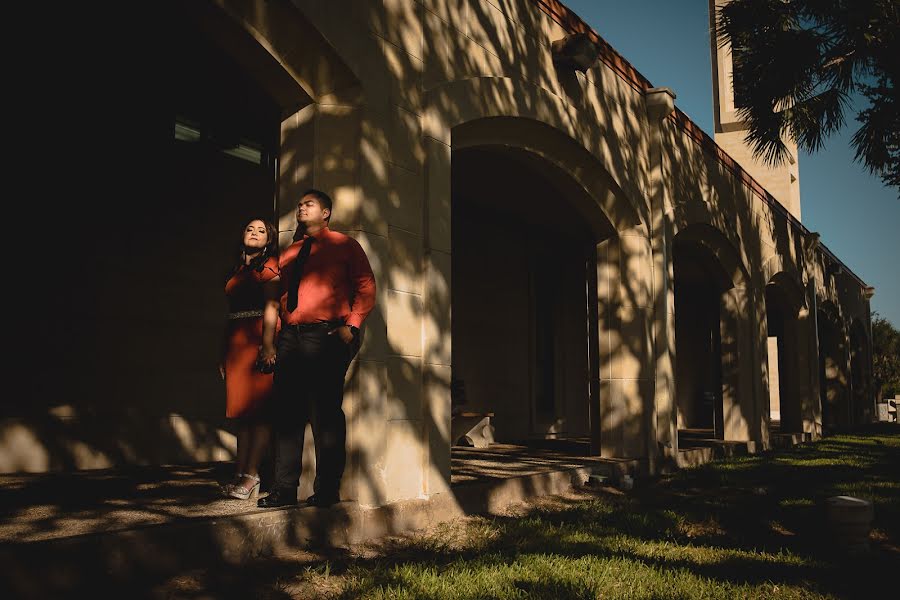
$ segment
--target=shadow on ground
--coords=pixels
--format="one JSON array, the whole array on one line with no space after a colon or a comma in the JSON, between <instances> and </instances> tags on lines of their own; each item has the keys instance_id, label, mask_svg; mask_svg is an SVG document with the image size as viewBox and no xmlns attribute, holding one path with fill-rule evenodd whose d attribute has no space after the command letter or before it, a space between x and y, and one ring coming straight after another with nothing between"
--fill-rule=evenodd
<instances>
[{"instance_id":1,"label":"shadow on ground","mask_svg":"<svg viewBox=\"0 0 900 600\"><path fill-rule=\"evenodd\" d=\"M877 425L791 449L713 463L653 481L641 481L634 492L624 493L613 488L586 489L520 506L502 515L475 517L414 536L386 540L373 546L265 558L237 570L232 568L194 569L164 581L144 582L161 597L225 596L331 598L579 598L612 597L659 598L818 598L877 598L900 562L900 429L895 425ZM869 553L846 554L832 542L825 524L824 499L841 493L872 499L876 509Z\"/></svg>"}]
</instances>

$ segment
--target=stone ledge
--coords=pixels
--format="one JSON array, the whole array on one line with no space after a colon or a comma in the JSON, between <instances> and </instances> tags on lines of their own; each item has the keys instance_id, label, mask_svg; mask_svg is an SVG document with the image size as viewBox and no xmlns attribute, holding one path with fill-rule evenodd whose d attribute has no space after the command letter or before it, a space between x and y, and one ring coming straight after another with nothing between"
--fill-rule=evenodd
<instances>
[{"instance_id":1,"label":"stone ledge","mask_svg":"<svg viewBox=\"0 0 900 600\"><path fill-rule=\"evenodd\" d=\"M283 555L297 549L323 547L343 547L420 529L470 514L492 514L531 497L558 494L584 484L599 468L592 465L509 478L475 481L454 486L450 492L437 494L428 499L403 501L376 508L362 507L352 502L344 502L328 509L302 506L267 511L251 508L247 513L207 518L182 518L169 523L101 533L93 533L33 542L4 541L0 548L0 558L5 566L7 589L15 590L18 597L53 597L74 588L89 587L95 582L121 587L138 577L158 578L186 569L224 563L239 566L260 557Z\"/></svg>"}]
</instances>

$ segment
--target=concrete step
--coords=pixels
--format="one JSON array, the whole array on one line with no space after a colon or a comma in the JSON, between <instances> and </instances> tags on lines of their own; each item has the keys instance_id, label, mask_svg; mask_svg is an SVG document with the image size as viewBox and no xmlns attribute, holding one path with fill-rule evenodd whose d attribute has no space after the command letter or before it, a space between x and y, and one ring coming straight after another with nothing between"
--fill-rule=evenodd
<instances>
[{"instance_id":1,"label":"concrete step","mask_svg":"<svg viewBox=\"0 0 900 600\"><path fill-rule=\"evenodd\" d=\"M347 501L326 509L304 506L263 510L251 502L221 500L216 496L215 479L204 468L174 467L157 474L164 481L146 495L123 500L124 476L106 472L105 477L114 482L105 484L114 505L126 503L125 512L95 510L105 499L93 495L81 496L80 508L63 503L30 521L27 530L21 526L28 507L22 504L50 492L48 487L28 495L21 489L17 507L3 514L4 543L0 544L0 560L4 565L3 588L16 591L16 597L57 597L77 589L91 590L99 582L112 588L125 587L134 580L157 580L187 569L225 563L238 566L261 556L282 556L302 548L343 547L433 525L465 515L499 513L511 505L532 497L562 493L585 484L602 469L595 463L506 478L484 478L455 485L447 492L426 499L402 501L379 507L365 507ZM85 522L60 526L63 520L77 521L80 514ZM138 513L129 523L126 512ZM53 527L59 528L55 535L45 535ZM93 473L100 483L105 475ZM612 471L625 469L624 462ZM89 516L92 505L96 514Z\"/></svg>"}]
</instances>

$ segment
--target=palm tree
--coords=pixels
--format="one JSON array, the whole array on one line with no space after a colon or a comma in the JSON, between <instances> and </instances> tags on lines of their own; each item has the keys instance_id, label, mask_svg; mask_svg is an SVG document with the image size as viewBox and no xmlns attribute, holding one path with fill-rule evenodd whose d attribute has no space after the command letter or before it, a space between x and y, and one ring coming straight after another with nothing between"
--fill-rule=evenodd
<instances>
[{"instance_id":1,"label":"palm tree","mask_svg":"<svg viewBox=\"0 0 900 600\"><path fill-rule=\"evenodd\" d=\"M857 112L856 119L862 124L851 141L858 159L889 186L900 188L900 102L895 85L900 77L900 3L896 0L733 0L717 9L716 17L719 45L732 47L734 96L739 115L748 127L747 141L757 157L772 165L782 163L789 154L783 136L791 137L800 148L813 152L821 148L828 136L843 127L852 94L859 91L869 103Z\"/></svg>"}]
</instances>

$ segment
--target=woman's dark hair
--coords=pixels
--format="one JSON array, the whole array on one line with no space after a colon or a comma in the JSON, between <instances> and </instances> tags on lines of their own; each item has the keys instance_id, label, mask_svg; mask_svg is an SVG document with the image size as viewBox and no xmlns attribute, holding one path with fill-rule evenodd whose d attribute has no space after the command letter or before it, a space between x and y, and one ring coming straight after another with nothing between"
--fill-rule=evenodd
<instances>
[{"instance_id":1,"label":"woman's dark hair","mask_svg":"<svg viewBox=\"0 0 900 600\"><path fill-rule=\"evenodd\" d=\"M274 225L270 222L264 219L258 218L253 218L246 222L241 230L240 239L237 245L236 255L235 260L226 278L228 280L244 266L246 257L245 248L243 242L243 236L247 229L247 226L254 221L261 221L265 226L267 237L267 243L259 255L252 259L247 267L262 272L263 266L268 258L278 256L278 235Z\"/></svg>"}]
</instances>

